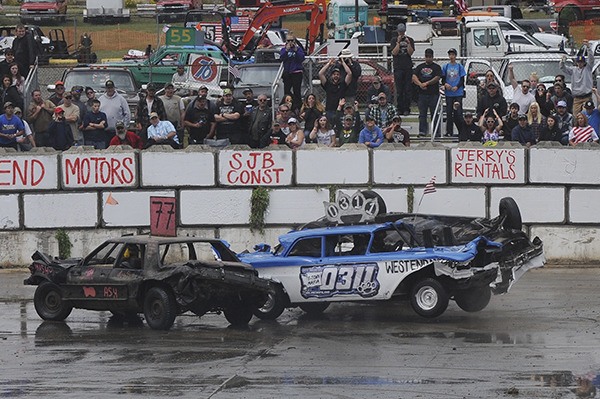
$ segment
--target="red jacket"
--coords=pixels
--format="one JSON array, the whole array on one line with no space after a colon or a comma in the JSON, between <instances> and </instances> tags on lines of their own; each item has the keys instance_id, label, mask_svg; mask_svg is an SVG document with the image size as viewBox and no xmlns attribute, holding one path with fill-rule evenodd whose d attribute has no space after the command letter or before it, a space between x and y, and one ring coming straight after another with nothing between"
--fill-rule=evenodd
<instances>
[{"instance_id":1,"label":"red jacket","mask_svg":"<svg viewBox=\"0 0 600 399\"><path fill-rule=\"evenodd\" d=\"M143 149L143 143L141 139L135 133L131 131L127 131L126 136L124 140L122 140L116 135L110 140L109 146L118 145L129 145L135 149Z\"/></svg>"}]
</instances>

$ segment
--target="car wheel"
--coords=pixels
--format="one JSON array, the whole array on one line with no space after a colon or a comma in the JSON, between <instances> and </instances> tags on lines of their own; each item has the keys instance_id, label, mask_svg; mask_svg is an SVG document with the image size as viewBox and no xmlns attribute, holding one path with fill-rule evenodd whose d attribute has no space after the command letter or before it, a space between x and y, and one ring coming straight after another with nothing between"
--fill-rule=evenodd
<instances>
[{"instance_id":1,"label":"car wheel","mask_svg":"<svg viewBox=\"0 0 600 399\"><path fill-rule=\"evenodd\" d=\"M275 285L273 291L268 292L268 297L266 301L262 307L253 309L253 314L259 318L265 320L274 320L278 318L283 312L285 308L286 301L285 299L286 297L282 287L279 285Z\"/></svg>"},{"instance_id":2,"label":"car wheel","mask_svg":"<svg viewBox=\"0 0 600 399\"><path fill-rule=\"evenodd\" d=\"M329 307L330 303L326 302L312 302L310 303L304 303L299 305L300 309L301 309L308 314L320 314L322 313Z\"/></svg>"},{"instance_id":3,"label":"car wheel","mask_svg":"<svg viewBox=\"0 0 600 399\"><path fill-rule=\"evenodd\" d=\"M371 199L375 198L377 201L379 210L377 215L387 213L387 209L386 204L382 197L377 193L375 191L369 190L363 190L361 192L366 199Z\"/></svg>"},{"instance_id":4,"label":"car wheel","mask_svg":"<svg viewBox=\"0 0 600 399\"><path fill-rule=\"evenodd\" d=\"M160 287L152 287L146 294L144 301L144 315L147 323L152 329L161 330L167 330L171 328L177 314L177 306L175 298L171 291Z\"/></svg>"},{"instance_id":5,"label":"car wheel","mask_svg":"<svg viewBox=\"0 0 600 399\"><path fill-rule=\"evenodd\" d=\"M491 290L489 286L472 289L464 290L460 290L455 293L454 298L457 305L463 310L467 312L477 312L482 310L489 304L491 297Z\"/></svg>"},{"instance_id":6,"label":"car wheel","mask_svg":"<svg viewBox=\"0 0 600 399\"><path fill-rule=\"evenodd\" d=\"M561 11L559 15L559 21L564 21L568 25L569 22L572 22L577 21L582 19L582 13L580 9L576 7L572 6L565 6Z\"/></svg>"},{"instance_id":7,"label":"car wheel","mask_svg":"<svg viewBox=\"0 0 600 399\"><path fill-rule=\"evenodd\" d=\"M505 197L500 200L499 207L499 214L504 217L503 227L507 229L520 230L522 229L522 220L520 211L516 203L513 198L509 197Z\"/></svg>"},{"instance_id":8,"label":"car wheel","mask_svg":"<svg viewBox=\"0 0 600 399\"><path fill-rule=\"evenodd\" d=\"M231 325L236 326L243 326L247 325L252 318L253 314L253 310L249 305L244 304L241 300L233 305L228 307L224 311L224 315L227 320Z\"/></svg>"},{"instance_id":9,"label":"car wheel","mask_svg":"<svg viewBox=\"0 0 600 399\"><path fill-rule=\"evenodd\" d=\"M68 317L72 310L72 306L67 302L62 299L62 291L56 284L48 282L44 282L37 287L34 296L34 306L38 314L43 320L62 321Z\"/></svg>"},{"instance_id":10,"label":"car wheel","mask_svg":"<svg viewBox=\"0 0 600 399\"><path fill-rule=\"evenodd\" d=\"M443 285L437 280L433 278L426 278L416 283L412 288L410 302L412 307L417 314L423 317L430 318L434 318L439 316L444 313L449 303L449 297L447 292Z\"/></svg>"}]
</instances>

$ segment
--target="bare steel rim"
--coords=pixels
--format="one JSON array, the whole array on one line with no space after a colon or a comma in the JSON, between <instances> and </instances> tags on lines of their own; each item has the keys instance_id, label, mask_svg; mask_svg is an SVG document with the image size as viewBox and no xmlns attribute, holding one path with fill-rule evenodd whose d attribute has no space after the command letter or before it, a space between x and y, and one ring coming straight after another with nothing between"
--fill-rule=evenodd
<instances>
[{"instance_id":1,"label":"bare steel rim","mask_svg":"<svg viewBox=\"0 0 600 399\"><path fill-rule=\"evenodd\" d=\"M428 311L434 309L437 305L439 301L439 297L437 291L433 287L429 286L423 286L416 292L415 296L415 300L418 306L422 309Z\"/></svg>"},{"instance_id":2,"label":"bare steel rim","mask_svg":"<svg viewBox=\"0 0 600 399\"><path fill-rule=\"evenodd\" d=\"M275 294L269 290L268 294L267 299L262 307L259 308L259 311L265 313L272 311L274 309L276 302Z\"/></svg>"}]
</instances>

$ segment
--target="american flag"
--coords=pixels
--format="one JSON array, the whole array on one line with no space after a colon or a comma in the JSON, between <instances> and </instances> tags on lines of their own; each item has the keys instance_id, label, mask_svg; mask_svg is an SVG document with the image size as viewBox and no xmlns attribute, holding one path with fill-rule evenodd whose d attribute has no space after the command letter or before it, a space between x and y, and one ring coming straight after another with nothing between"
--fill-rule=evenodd
<instances>
[{"instance_id":1,"label":"american flag","mask_svg":"<svg viewBox=\"0 0 600 399\"><path fill-rule=\"evenodd\" d=\"M462 14L468 12L468 7L467 0L454 0L454 4L458 13Z\"/></svg>"},{"instance_id":2,"label":"american flag","mask_svg":"<svg viewBox=\"0 0 600 399\"><path fill-rule=\"evenodd\" d=\"M249 29L250 23L250 18L248 17L231 17L231 26L230 28L232 32L243 32Z\"/></svg>"},{"instance_id":3,"label":"american flag","mask_svg":"<svg viewBox=\"0 0 600 399\"><path fill-rule=\"evenodd\" d=\"M236 66L229 64L228 66L228 70L229 72L234 78L239 79L241 76L241 74L239 70Z\"/></svg>"},{"instance_id":4,"label":"american flag","mask_svg":"<svg viewBox=\"0 0 600 399\"><path fill-rule=\"evenodd\" d=\"M436 176L433 176L425 187L423 193L423 195L433 193L437 192L436 191L435 183L436 179Z\"/></svg>"}]
</instances>

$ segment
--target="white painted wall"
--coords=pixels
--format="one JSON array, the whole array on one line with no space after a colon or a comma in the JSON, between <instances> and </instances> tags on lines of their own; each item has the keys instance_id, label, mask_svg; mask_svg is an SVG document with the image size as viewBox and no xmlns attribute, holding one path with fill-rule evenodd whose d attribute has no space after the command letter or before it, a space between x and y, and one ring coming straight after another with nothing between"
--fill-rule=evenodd
<instances>
[{"instance_id":1,"label":"white painted wall","mask_svg":"<svg viewBox=\"0 0 600 399\"><path fill-rule=\"evenodd\" d=\"M478 144L474 145L470 144L451 149L450 170L451 182L456 183L483 184L521 184L525 183L525 151L524 147L517 143L508 142L506 143L500 143L495 147L483 147Z\"/></svg>"},{"instance_id":2,"label":"white painted wall","mask_svg":"<svg viewBox=\"0 0 600 399\"><path fill-rule=\"evenodd\" d=\"M160 152L156 151L142 151L140 155L141 169L141 187L171 187L178 186L182 187L191 186L215 186L215 153L209 150L203 150L194 146L188 146L185 151Z\"/></svg>"},{"instance_id":3,"label":"white painted wall","mask_svg":"<svg viewBox=\"0 0 600 399\"><path fill-rule=\"evenodd\" d=\"M503 144L491 149L471 144L448 150L427 144L391 150L384 147L372 151L356 144L333 150L312 145L296 152L282 149L255 152L273 154L276 164L286 167L285 185L271 185L270 195L271 205L266 216L265 238L248 230L252 187L232 187L218 179L236 153L247 161L254 150L231 148L217 155L217 163L213 152L202 149L179 151L158 150L138 153L128 150L99 153L106 157L120 154L140 156L135 186L123 188L68 185L67 191L58 191L63 174L59 175L61 159L97 156L98 151L78 149L58 155L54 152L41 151L25 154L0 151L0 233L0 263L27 264L31 253L39 248L56 255L54 229L66 228L77 243L75 251L86 252L98 245L99 238L127 231L147 230L149 226L149 196L177 197L179 212L179 234L215 235L234 243L237 250L250 249L258 242L274 243L277 236L292 227L323 216L323 201L328 200L330 186L336 186L351 195L358 189L373 189L383 197L390 212L408 211L407 199L408 187L414 186L414 212L478 217L497 217L500 197L511 196L518 202L524 221L532 231L539 231L551 260L571 259L583 262L597 261L600 248L596 243L600 230L600 213L596 210L600 197L597 149L593 147L572 148L543 146L529 150L513 144ZM476 151L468 154L475 164L488 154L502 168L513 167L515 177L507 180L487 177L455 178L456 161L465 160L467 153L460 150ZM15 164L22 175L26 165L43 165L44 174L13 185ZM435 173L437 180L437 191L424 197L421 206L417 209L423 188ZM212 171L204 175L194 174L193 169L202 164ZM143 184L155 187L149 190L139 189ZM570 223L584 224L583 229ZM372 160L373 171L368 170ZM510 152L514 159L506 158Z\"/></svg>"},{"instance_id":4,"label":"white painted wall","mask_svg":"<svg viewBox=\"0 0 600 399\"><path fill-rule=\"evenodd\" d=\"M250 211L250 201L252 190L248 189L213 189L209 190L206 189L202 190L181 190L180 193L181 225L213 225L217 226L230 225L241 225L248 224Z\"/></svg>"},{"instance_id":5,"label":"white painted wall","mask_svg":"<svg viewBox=\"0 0 600 399\"><path fill-rule=\"evenodd\" d=\"M369 151L364 145L344 145L343 147L332 149L311 144L302 149L296 150L296 183L302 185L343 185L368 184L370 179L369 172Z\"/></svg>"},{"instance_id":6,"label":"white painted wall","mask_svg":"<svg viewBox=\"0 0 600 399\"><path fill-rule=\"evenodd\" d=\"M17 229L20 227L19 214L19 196L16 194L11 194L9 195L0 195L0 229L5 230Z\"/></svg>"},{"instance_id":7,"label":"white painted wall","mask_svg":"<svg viewBox=\"0 0 600 399\"><path fill-rule=\"evenodd\" d=\"M98 219L98 193L94 192L86 192L82 193L59 193L37 194L23 194L24 212L24 220L25 228L31 229L40 228L89 227L96 227Z\"/></svg>"},{"instance_id":8,"label":"white painted wall","mask_svg":"<svg viewBox=\"0 0 600 399\"><path fill-rule=\"evenodd\" d=\"M530 151L530 181L533 183L541 183L548 184L552 183L563 184L584 184L595 185L600 184L600 169L599 165L600 155L600 147L583 148L562 147L538 148L533 147Z\"/></svg>"},{"instance_id":9,"label":"white painted wall","mask_svg":"<svg viewBox=\"0 0 600 399\"><path fill-rule=\"evenodd\" d=\"M137 187L138 183L138 174L137 157L136 152L130 149L123 149L115 146L110 151L89 149L89 147L75 147L64 152L61 156L61 184L64 189L80 188L102 188Z\"/></svg>"},{"instance_id":10,"label":"white painted wall","mask_svg":"<svg viewBox=\"0 0 600 399\"><path fill-rule=\"evenodd\" d=\"M446 174L447 154L447 148L440 145L434 147L430 145L426 146L406 147L402 148L389 146L384 146L372 152L373 162L373 180L374 184L398 184L402 185L427 184L432 177L436 175L436 182L439 184L447 184Z\"/></svg>"}]
</instances>

